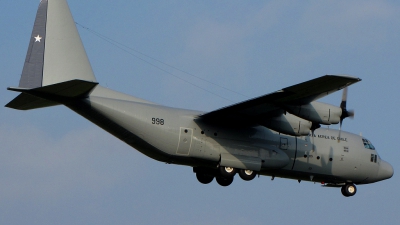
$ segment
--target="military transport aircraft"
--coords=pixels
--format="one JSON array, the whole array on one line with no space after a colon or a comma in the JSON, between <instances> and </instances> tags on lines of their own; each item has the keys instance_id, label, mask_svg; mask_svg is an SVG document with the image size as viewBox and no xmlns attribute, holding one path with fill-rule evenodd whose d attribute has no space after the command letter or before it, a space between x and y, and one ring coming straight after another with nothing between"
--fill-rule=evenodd
<instances>
[{"instance_id":1,"label":"military transport aircraft","mask_svg":"<svg viewBox=\"0 0 400 225\"><path fill-rule=\"evenodd\" d=\"M5 106L20 110L27 110L59 105L64 105L149 157L162 162L191 166L199 182L207 184L215 179L222 187L232 184L236 172L243 180L250 181L257 175L277 177L316 182L332 187L341 187L342 194L347 197L356 194L356 184L368 184L391 178L393 174L392 166L380 158L375 148L367 138L338 130L322 129L320 125L341 124L344 118L353 116L353 112L346 109L347 94L346 87L362 79L349 76L328 75L288 87L272 93L210 112L203 112L172 108L160 105L105 88L97 83L66 0L42 0L38 9L21 78L18 87L11 87L7 89L21 93ZM339 107L315 101L340 89L344 89L342 102Z\"/></svg>"}]
</instances>

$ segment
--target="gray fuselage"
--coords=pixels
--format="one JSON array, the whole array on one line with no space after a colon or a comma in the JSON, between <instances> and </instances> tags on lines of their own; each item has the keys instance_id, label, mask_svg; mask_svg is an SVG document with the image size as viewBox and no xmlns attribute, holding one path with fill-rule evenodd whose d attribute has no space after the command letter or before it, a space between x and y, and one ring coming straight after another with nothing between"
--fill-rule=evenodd
<instances>
[{"instance_id":1,"label":"gray fuselage","mask_svg":"<svg viewBox=\"0 0 400 225\"><path fill-rule=\"evenodd\" d=\"M263 126L246 127L242 128L233 126L225 126L205 123L197 117L204 112L165 107L123 94L98 86L88 98L67 106L115 136L149 157L163 162L198 167L206 167L215 168L225 162L230 162L242 169L252 169L263 175L275 176L301 180L329 183L344 183L351 182L357 184L371 183L390 178L393 173L392 167L386 162L380 159L375 149L366 147L363 143L363 137L342 131L340 142L338 139L339 130L324 129L322 128L315 130L314 137L310 136L294 137L278 133Z\"/></svg>"}]
</instances>

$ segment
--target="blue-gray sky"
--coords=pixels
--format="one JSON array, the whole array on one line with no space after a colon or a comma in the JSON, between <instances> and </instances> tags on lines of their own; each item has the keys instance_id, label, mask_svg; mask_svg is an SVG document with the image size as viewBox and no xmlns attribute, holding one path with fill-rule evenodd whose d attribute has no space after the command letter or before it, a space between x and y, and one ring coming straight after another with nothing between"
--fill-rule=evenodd
<instances>
[{"instance_id":1,"label":"blue-gray sky","mask_svg":"<svg viewBox=\"0 0 400 225\"><path fill-rule=\"evenodd\" d=\"M150 59L145 59L163 69L156 68L102 40L89 31L78 28L98 81L105 86L158 103L176 107L208 111L253 97L261 95L326 74L350 74L364 80L350 87L348 107L356 110L355 120L346 119L342 129L368 137L377 148L381 157L391 163L395 170L395 176L389 180L374 184L358 186L358 193L352 198L344 198L338 189L321 187L317 184L277 178L272 182L269 177L260 177L249 183L237 178L231 186L224 188L214 182L209 185L201 185L196 179L190 167L163 164L148 158L62 106L30 111L18 111L5 108L0 108L0 224L211 224L338 224L400 224L400 214L398 210L400 181L397 175L400 155L398 142L399 138L400 32L400 3L395 1L143 1L70 0L69 4L76 22L134 49L179 69L173 69ZM6 90L6 86L17 86L21 72L39 0L35 1L4 1L0 10L1 48L0 102L3 106L18 94ZM340 92L321 100L333 104L340 104ZM236 94L183 73L180 70L240 93ZM207 90L200 89L174 77L178 76Z\"/></svg>"}]
</instances>

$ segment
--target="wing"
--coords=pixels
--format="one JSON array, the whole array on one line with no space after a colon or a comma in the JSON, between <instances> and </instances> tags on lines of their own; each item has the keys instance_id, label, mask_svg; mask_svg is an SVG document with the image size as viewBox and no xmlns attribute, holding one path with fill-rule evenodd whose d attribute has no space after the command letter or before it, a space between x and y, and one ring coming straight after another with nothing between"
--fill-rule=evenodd
<instances>
[{"instance_id":1,"label":"wing","mask_svg":"<svg viewBox=\"0 0 400 225\"><path fill-rule=\"evenodd\" d=\"M265 119L281 115L285 110L281 107L284 105L301 105L309 103L346 87L361 80L357 77L338 75L326 75L321 77L298 84L291 86L275 92L239 103L216 110L199 116L200 119L211 122L222 123L228 122L238 124L243 123L247 124L252 123L256 124L259 119Z\"/></svg>"}]
</instances>

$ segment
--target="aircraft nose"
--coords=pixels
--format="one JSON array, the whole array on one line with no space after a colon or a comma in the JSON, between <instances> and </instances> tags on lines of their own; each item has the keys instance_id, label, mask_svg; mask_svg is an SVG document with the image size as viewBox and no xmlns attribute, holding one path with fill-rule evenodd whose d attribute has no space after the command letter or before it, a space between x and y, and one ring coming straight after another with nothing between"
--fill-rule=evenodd
<instances>
[{"instance_id":1,"label":"aircraft nose","mask_svg":"<svg viewBox=\"0 0 400 225\"><path fill-rule=\"evenodd\" d=\"M378 178L381 180L383 180L388 179L392 177L394 173L393 167L387 162L381 159L380 166L378 174Z\"/></svg>"}]
</instances>

